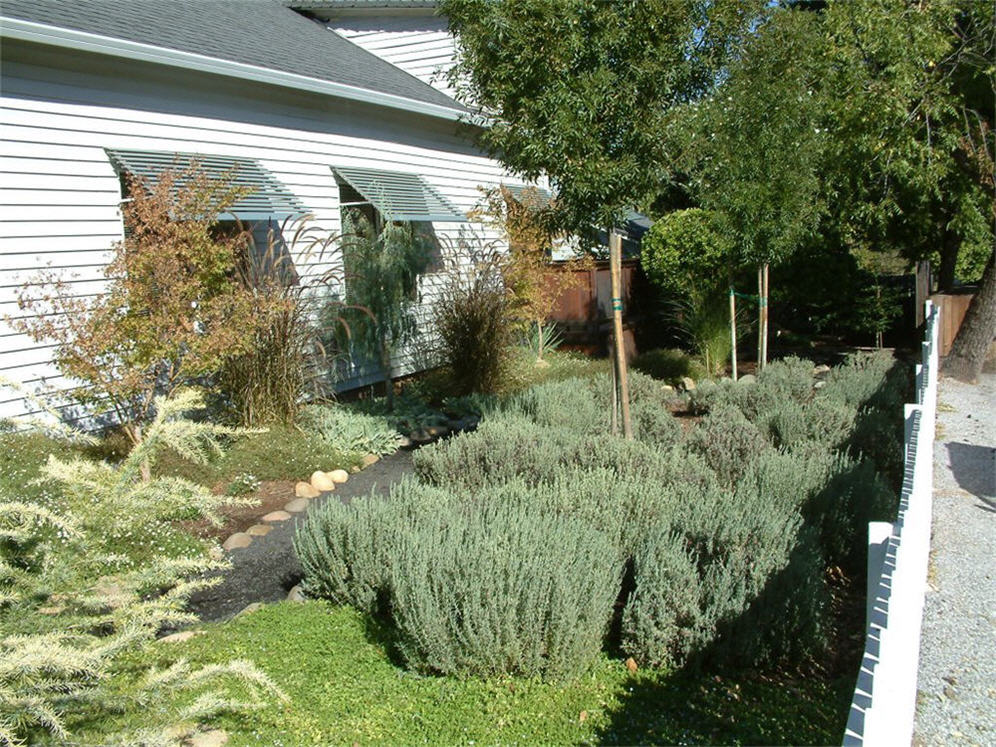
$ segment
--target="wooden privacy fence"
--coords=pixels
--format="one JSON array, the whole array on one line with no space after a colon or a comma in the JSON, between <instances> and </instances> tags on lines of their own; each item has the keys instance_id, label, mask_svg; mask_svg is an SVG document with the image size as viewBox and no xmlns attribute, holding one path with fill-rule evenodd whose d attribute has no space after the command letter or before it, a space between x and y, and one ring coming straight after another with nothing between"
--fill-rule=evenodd
<instances>
[{"instance_id":1,"label":"wooden privacy fence","mask_svg":"<svg viewBox=\"0 0 996 747\"><path fill-rule=\"evenodd\" d=\"M844 745L909 745L913 738L921 628L930 546L933 480L933 461L939 356L939 336L943 313L930 301L926 301L926 337L921 347L921 362L916 365L915 403L905 405L904 474L898 514L896 522L874 522L869 525L866 642L843 741Z\"/></svg>"},{"instance_id":2,"label":"wooden privacy fence","mask_svg":"<svg viewBox=\"0 0 996 747\"><path fill-rule=\"evenodd\" d=\"M975 293L975 289L971 288L962 292L933 294L929 300L939 309L941 318L938 342L939 342L939 353L941 357L948 355Z\"/></svg>"},{"instance_id":3,"label":"wooden privacy fence","mask_svg":"<svg viewBox=\"0 0 996 747\"><path fill-rule=\"evenodd\" d=\"M555 322L567 341L577 343L602 343L611 315L611 279L608 261L599 261L591 269L575 269L555 264L551 266L551 273L575 273L577 282L573 286L563 291L551 316L551 320ZM629 316L629 301L639 263L638 260L623 260L621 280L625 317Z\"/></svg>"}]
</instances>

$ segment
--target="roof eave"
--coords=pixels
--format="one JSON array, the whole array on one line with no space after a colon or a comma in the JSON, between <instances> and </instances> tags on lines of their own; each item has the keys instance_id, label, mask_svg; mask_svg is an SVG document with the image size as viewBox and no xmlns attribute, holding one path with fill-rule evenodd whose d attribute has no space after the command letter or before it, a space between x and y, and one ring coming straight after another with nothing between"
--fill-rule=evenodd
<instances>
[{"instance_id":1,"label":"roof eave","mask_svg":"<svg viewBox=\"0 0 996 747\"><path fill-rule=\"evenodd\" d=\"M65 28L0 16L0 36L7 38L108 55L186 69L347 99L453 121L462 120L467 113L457 109L345 84L198 54Z\"/></svg>"}]
</instances>

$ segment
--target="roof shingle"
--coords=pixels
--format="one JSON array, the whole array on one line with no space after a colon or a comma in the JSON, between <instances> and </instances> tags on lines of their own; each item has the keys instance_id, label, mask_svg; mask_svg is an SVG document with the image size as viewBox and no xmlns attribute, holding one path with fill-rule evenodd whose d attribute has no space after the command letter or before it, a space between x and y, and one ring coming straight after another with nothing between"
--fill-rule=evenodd
<instances>
[{"instance_id":1,"label":"roof shingle","mask_svg":"<svg viewBox=\"0 0 996 747\"><path fill-rule=\"evenodd\" d=\"M112 37L305 76L395 95L421 102L457 109L462 108L448 96L296 12L280 0L2 0L0 16Z\"/></svg>"}]
</instances>

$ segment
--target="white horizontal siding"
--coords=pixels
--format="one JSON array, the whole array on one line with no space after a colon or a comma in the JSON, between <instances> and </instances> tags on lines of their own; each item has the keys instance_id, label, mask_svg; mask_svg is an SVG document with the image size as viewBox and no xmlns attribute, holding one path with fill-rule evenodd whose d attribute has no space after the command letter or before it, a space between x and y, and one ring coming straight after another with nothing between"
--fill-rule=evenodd
<instances>
[{"instance_id":1,"label":"white horizontal siding","mask_svg":"<svg viewBox=\"0 0 996 747\"><path fill-rule=\"evenodd\" d=\"M20 62L5 64L0 109L0 352L0 375L33 390L68 391L77 384L62 377L52 363L52 345L39 344L12 328L9 321L27 316L16 300L20 292L32 292L40 270L59 275L72 295L91 299L105 287L104 272L112 245L122 237L119 179L105 156L104 148L195 152L257 159L289 189L313 215L311 225L323 239L340 231L338 188L331 172L332 165L366 166L420 174L463 213L473 208L480 198L479 185L495 185L504 176L498 164L475 151L454 132L441 132L439 124L385 111L367 121L334 108L329 100L322 101L323 110L308 108L315 98L301 101L300 107L274 103L264 119L254 110L267 102L245 100L244 111L232 92L219 92L217 110L205 115L205 104L191 105L185 114L186 90L181 79L172 87L159 81L141 96L102 74L68 73ZM341 256L335 250L318 257L318 247L309 252L295 247L297 271L307 283L326 273L341 277ZM34 410L10 389L0 392L0 417L9 417ZM470 228L467 224L436 224L433 228L445 244ZM474 225L484 242L498 237ZM409 369L412 350L398 356ZM433 295L428 282L422 295L429 304ZM369 118L371 109L357 111ZM427 319L428 305L419 314Z\"/></svg>"},{"instance_id":2,"label":"white horizontal siding","mask_svg":"<svg viewBox=\"0 0 996 747\"><path fill-rule=\"evenodd\" d=\"M455 95L445 80L445 73L452 67L455 50L454 40L448 31L445 19L432 16L396 16L387 15L370 17L365 14L361 16L336 18L329 22L330 28L359 46L398 67L450 96Z\"/></svg>"}]
</instances>

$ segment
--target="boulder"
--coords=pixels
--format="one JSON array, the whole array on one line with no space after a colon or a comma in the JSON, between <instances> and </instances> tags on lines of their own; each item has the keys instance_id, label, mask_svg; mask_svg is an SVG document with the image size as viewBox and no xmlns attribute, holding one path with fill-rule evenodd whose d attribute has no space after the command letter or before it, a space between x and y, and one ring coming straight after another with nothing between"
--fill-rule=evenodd
<instances>
[{"instance_id":1,"label":"boulder","mask_svg":"<svg viewBox=\"0 0 996 747\"><path fill-rule=\"evenodd\" d=\"M358 465L354 465L349 470L351 474L355 474L360 473L361 469Z\"/></svg>"},{"instance_id":2,"label":"boulder","mask_svg":"<svg viewBox=\"0 0 996 747\"><path fill-rule=\"evenodd\" d=\"M696 388L696 384L695 380L690 377L681 377L681 385L685 391L694 391Z\"/></svg>"},{"instance_id":3,"label":"boulder","mask_svg":"<svg viewBox=\"0 0 996 747\"><path fill-rule=\"evenodd\" d=\"M445 425L434 425L428 427L426 430L427 434L432 438L440 438L449 434L451 429Z\"/></svg>"},{"instance_id":4,"label":"boulder","mask_svg":"<svg viewBox=\"0 0 996 747\"><path fill-rule=\"evenodd\" d=\"M361 464L364 469L379 461L380 458L377 454L369 453L362 457Z\"/></svg>"},{"instance_id":5,"label":"boulder","mask_svg":"<svg viewBox=\"0 0 996 747\"><path fill-rule=\"evenodd\" d=\"M286 503L283 510L290 513L298 513L306 511L309 503L308 499L299 498Z\"/></svg>"},{"instance_id":6,"label":"boulder","mask_svg":"<svg viewBox=\"0 0 996 747\"><path fill-rule=\"evenodd\" d=\"M247 529L246 533L253 537L260 537L265 536L272 530L272 526L265 524L255 524Z\"/></svg>"},{"instance_id":7,"label":"boulder","mask_svg":"<svg viewBox=\"0 0 996 747\"><path fill-rule=\"evenodd\" d=\"M412 440L406 436L401 436L398 440L398 448L407 448L412 446L413 444Z\"/></svg>"},{"instance_id":8,"label":"boulder","mask_svg":"<svg viewBox=\"0 0 996 747\"><path fill-rule=\"evenodd\" d=\"M222 545L223 549L227 551L248 547L252 541L252 536L244 532L239 532L228 537Z\"/></svg>"},{"instance_id":9,"label":"boulder","mask_svg":"<svg viewBox=\"0 0 996 747\"><path fill-rule=\"evenodd\" d=\"M325 492L335 490L335 484L328 474L322 471L315 471L310 478L310 483L312 487L319 491Z\"/></svg>"},{"instance_id":10,"label":"boulder","mask_svg":"<svg viewBox=\"0 0 996 747\"><path fill-rule=\"evenodd\" d=\"M265 515L261 518L261 521L270 523L284 521L291 518L291 514L286 511L280 510L273 511Z\"/></svg>"},{"instance_id":11,"label":"boulder","mask_svg":"<svg viewBox=\"0 0 996 747\"><path fill-rule=\"evenodd\" d=\"M739 377L737 383L743 385L750 385L756 383L756 377L751 374L746 374Z\"/></svg>"},{"instance_id":12,"label":"boulder","mask_svg":"<svg viewBox=\"0 0 996 747\"><path fill-rule=\"evenodd\" d=\"M306 601L307 599L300 584L293 587L288 593L287 598L286 596L287 601L296 602L300 603Z\"/></svg>"},{"instance_id":13,"label":"boulder","mask_svg":"<svg viewBox=\"0 0 996 747\"><path fill-rule=\"evenodd\" d=\"M827 365L823 364L814 367L813 372L813 376L818 376L826 374L831 371L831 367Z\"/></svg>"},{"instance_id":14,"label":"boulder","mask_svg":"<svg viewBox=\"0 0 996 747\"><path fill-rule=\"evenodd\" d=\"M296 483L295 492L296 497L308 499L318 497L321 493L321 491L312 486L309 482L300 481Z\"/></svg>"},{"instance_id":15,"label":"boulder","mask_svg":"<svg viewBox=\"0 0 996 747\"><path fill-rule=\"evenodd\" d=\"M826 386L826 381L821 380L814 382L814 389L820 389Z\"/></svg>"},{"instance_id":16,"label":"boulder","mask_svg":"<svg viewBox=\"0 0 996 747\"><path fill-rule=\"evenodd\" d=\"M235 615L235 617L240 617L246 615L251 614L263 608L266 605L262 602L255 602L248 605Z\"/></svg>"},{"instance_id":17,"label":"boulder","mask_svg":"<svg viewBox=\"0 0 996 747\"><path fill-rule=\"evenodd\" d=\"M338 484L347 482L349 476L345 469L337 469L326 473L326 474L334 483Z\"/></svg>"}]
</instances>

